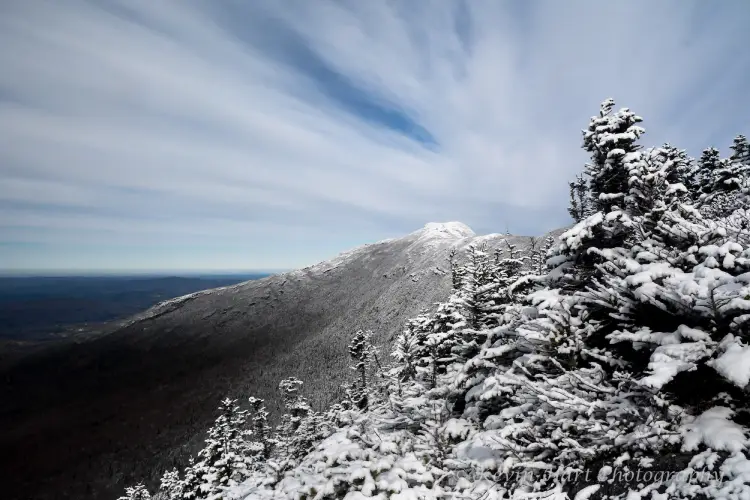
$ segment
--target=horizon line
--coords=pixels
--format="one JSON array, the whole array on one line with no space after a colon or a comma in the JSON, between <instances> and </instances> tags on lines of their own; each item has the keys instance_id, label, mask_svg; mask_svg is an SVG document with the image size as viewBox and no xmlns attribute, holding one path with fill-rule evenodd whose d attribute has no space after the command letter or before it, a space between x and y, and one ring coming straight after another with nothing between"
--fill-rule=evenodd
<instances>
[{"instance_id":1,"label":"horizon line","mask_svg":"<svg viewBox=\"0 0 750 500\"><path fill-rule=\"evenodd\" d=\"M161 277L170 276L178 277L185 276L228 275L276 274L290 271L287 269L9 269L0 269L0 278L31 278L62 277L106 277L129 276L157 276Z\"/></svg>"}]
</instances>

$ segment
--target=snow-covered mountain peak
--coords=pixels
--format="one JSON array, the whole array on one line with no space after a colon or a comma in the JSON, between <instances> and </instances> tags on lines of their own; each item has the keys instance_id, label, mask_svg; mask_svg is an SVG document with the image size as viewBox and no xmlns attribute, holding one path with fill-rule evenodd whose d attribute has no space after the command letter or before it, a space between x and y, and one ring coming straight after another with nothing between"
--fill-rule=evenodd
<instances>
[{"instance_id":1,"label":"snow-covered mountain peak","mask_svg":"<svg viewBox=\"0 0 750 500\"><path fill-rule=\"evenodd\" d=\"M421 232L431 235L438 235L455 237L460 238L473 237L477 235L475 233L470 227L463 223L454 221L455 222L446 222L442 223L434 222L428 223L422 228Z\"/></svg>"}]
</instances>

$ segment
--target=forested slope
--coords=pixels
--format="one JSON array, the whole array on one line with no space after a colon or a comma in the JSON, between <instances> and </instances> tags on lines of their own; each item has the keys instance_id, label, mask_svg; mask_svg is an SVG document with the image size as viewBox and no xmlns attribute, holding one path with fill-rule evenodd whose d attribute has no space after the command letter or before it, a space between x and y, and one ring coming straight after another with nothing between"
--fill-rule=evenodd
<instances>
[{"instance_id":1,"label":"forested slope","mask_svg":"<svg viewBox=\"0 0 750 500\"><path fill-rule=\"evenodd\" d=\"M283 411L283 398L275 391L280 379L293 376L306 380L304 391L314 409L322 411L344 395L340 386L350 378L347 348L353 329L375 330L374 343L387 351L406 320L450 296L449 254L453 248L461 255L472 242L482 242L491 247L504 246L506 240L522 249L530 245L530 238L505 235L476 236L471 229L461 223L432 223L404 237L363 246L311 267L218 289L207 290L168 300L102 332L29 354L14 363L0 363L0 399L0 423L6 431L0 434L0 475L5 485L2 498L15 499L111 498L139 477L156 486L163 469L186 466L188 457L202 448L206 430L214 420L216 404L223 398L252 394L264 398L274 421Z\"/></svg>"}]
</instances>

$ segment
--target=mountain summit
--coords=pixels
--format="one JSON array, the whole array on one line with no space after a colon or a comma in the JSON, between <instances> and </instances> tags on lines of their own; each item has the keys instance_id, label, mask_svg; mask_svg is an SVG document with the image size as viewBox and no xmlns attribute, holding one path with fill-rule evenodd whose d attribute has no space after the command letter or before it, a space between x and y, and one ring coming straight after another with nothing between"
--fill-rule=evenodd
<instances>
[{"instance_id":1,"label":"mountain summit","mask_svg":"<svg viewBox=\"0 0 750 500\"><path fill-rule=\"evenodd\" d=\"M422 228L421 232L428 234L433 234L437 233L442 235L465 238L476 236L474 232L470 227L463 223L459 222L436 223L428 223Z\"/></svg>"}]
</instances>

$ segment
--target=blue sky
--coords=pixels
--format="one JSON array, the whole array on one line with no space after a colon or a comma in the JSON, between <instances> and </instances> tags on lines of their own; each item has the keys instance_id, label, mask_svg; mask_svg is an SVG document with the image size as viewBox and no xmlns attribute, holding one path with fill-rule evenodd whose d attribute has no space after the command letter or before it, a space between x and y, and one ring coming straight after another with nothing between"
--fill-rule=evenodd
<instances>
[{"instance_id":1,"label":"blue sky","mask_svg":"<svg viewBox=\"0 0 750 500\"><path fill-rule=\"evenodd\" d=\"M354 246L411 232L432 221L463 221L479 233L537 234L567 224L567 183L587 160L580 148L580 131L608 96L644 117L645 146L671 142L694 155L711 144L725 151L736 133L750 134L750 2L632 1L389 1L167 0L77 1L6 0L0 8L0 270L189 270L288 269L315 263Z\"/></svg>"}]
</instances>

